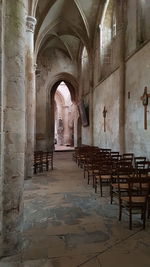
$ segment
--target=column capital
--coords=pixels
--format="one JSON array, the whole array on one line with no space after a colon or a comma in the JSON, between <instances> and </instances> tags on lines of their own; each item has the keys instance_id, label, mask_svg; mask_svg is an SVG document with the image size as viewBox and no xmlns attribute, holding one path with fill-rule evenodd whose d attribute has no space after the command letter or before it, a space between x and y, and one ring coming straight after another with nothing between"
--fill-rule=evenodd
<instances>
[{"instance_id":1,"label":"column capital","mask_svg":"<svg viewBox=\"0 0 150 267\"><path fill-rule=\"evenodd\" d=\"M28 32L30 32L34 33L35 27L37 21L36 18L35 18L31 16L27 16L26 19L26 31Z\"/></svg>"}]
</instances>

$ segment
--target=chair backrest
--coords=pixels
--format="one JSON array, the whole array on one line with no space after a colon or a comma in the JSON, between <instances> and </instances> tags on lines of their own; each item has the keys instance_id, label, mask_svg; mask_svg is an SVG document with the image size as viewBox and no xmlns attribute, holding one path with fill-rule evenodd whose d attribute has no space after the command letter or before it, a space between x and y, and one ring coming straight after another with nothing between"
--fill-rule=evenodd
<instances>
[{"instance_id":1,"label":"chair backrest","mask_svg":"<svg viewBox=\"0 0 150 267\"><path fill-rule=\"evenodd\" d=\"M142 156L138 156L140 157L134 157L134 164L135 168L141 169L139 168L144 168L144 161L146 161L146 157Z\"/></svg>"},{"instance_id":2,"label":"chair backrest","mask_svg":"<svg viewBox=\"0 0 150 267\"><path fill-rule=\"evenodd\" d=\"M141 200L146 201L150 190L150 177L146 176L148 177L142 178L138 178L134 177L130 178L127 178L126 181L124 179L124 183L126 183L126 194L129 198L129 202L131 202L133 201L132 197L136 197L137 196L139 198L145 196L145 200L144 198ZM118 182L118 187L119 193L121 196L121 189L120 184L121 186L121 179L119 184Z\"/></svg>"},{"instance_id":3,"label":"chair backrest","mask_svg":"<svg viewBox=\"0 0 150 267\"><path fill-rule=\"evenodd\" d=\"M132 153L125 153L122 155L122 159L128 161L132 162L133 164L134 154Z\"/></svg>"},{"instance_id":4,"label":"chair backrest","mask_svg":"<svg viewBox=\"0 0 150 267\"><path fill-rule=\"evenodd\" d=\"M150 175L150 161L141 161L143 162L139 162L138 161L136 170L137 176L137 177L141 178L147 176L149 173ZM140 165L139 169L138 166L138 165ZM141 166L142 164L142 168Z\"/></svg>"},{"instance_id":5,"label":"chair backrest","mask_svg":"<svg viewBox=\"0 0 150 267\"><path fill-rule=\"evenodd\" d=\"M115 155L113 156L118 155L119 155L119 152L112 151L110 152L111 156Z\"/></svg>"},{"instance_id":6,"label":"chair backrest","mask_svg":"<svg viewBox=\"0 0 150 267\"><path fill-rule=\"evenodd\" d=\"M102 161L99 169L101 174L112 174L113 166L113 165L112 161L106 160L107 161Z\"/></svg>"}]
</instances>

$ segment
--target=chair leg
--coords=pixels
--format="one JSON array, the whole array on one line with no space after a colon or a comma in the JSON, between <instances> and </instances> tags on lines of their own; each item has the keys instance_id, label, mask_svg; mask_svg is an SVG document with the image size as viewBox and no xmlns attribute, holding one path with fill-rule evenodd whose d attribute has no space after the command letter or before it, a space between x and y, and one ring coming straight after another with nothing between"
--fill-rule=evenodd
<instances>
[{"instance_id":1,"label":"chair leg","mask_svg":"<svg viewBox=\"0 0 150 267\"><path fill-rule=\"evenodd\" d=\"M97 178L95 178L95 193L97 193Z\"/></svg>"},{"instance_id":2,"label":"chair leg","mask_svg":"<svg viewBox=\"0 0 150 267\"><path fill-rule=\"evenodd\" d=\"M86 171L84 167L84 169L84 180L85 178L85 173Z\"/></svg>"},{"instance_id":3,"label":"chair leg","mask_svg":"<svg viewBox=\"0 0 150 267\"><path fill-rule=\"evenodd\" d=\"M149 220L150 216L150 198L148 198L148 206L147 210L148 208L147 217Z\"/></svg>"},{"instance_id":4,"label":"chair leg","mask_svg":"<svg viewBox=\"0 0 150 267\"><path fill-rule=\"evenodd\" d=\"M132 209L130 207L129 214L129 229L132 230Z\"/></svg>"},{"instance_id":5,"label":"chair leg","mask_svg":"<svg viewBox=\"0 0 150 267\"><path fill-rule=\"evenodd\" d=\"M142 213L143 225L143 229L145 229L146 217L146 207L144 207L143 211L142 209Z\"/></svg>"},{"instance_id":6,"label":"chair leg","mask_svg":"<svg viewBox=\"0 0 150 267\"><path fill-rule=\"evenodd\" d=\"M47 172L49 169L49 162L47 160L46 167Z\"/></svg>"},{"instance_id":7,"label":"chair leg","mask_svg":"<svg viewBox=\"0 0 150 267\"><path fill-rule=\"evenodd\" d=\"M93 189L95 186L95 178L93 173Z\"/></svg>"},{"instance_id":8,"label":"chair leg","mask_svg":"<svg viewBox=\"0 0 150 267\"><path fill-rule=\"evenodd\" d=\"M110 196L111 200L110 202L112 205L113 199L113 188L111 184L110 185Z\"/></svg>"},{"instance_id":9,"label":"chair leg","mask_svg":"<svg viewBox=\"0 0 150 267\"><path fill-rule=\"evenodd\" d=\"M122 205L120 200L119 207L119 221L121 221L122 215Z\"/></svg>"},{"instance_id":10,"label":"chair leg","mask_svg":"<svg viewBox=\"0 0 150 267\"><path fill-rule=\"evenodd\" d=\"M34 174L36 174L36 165L34 165Z\"/></svg>"},{"instance_id":11,"label":"chair leg","mask_svg":"<svg viewBox=\"0 0 150 267\"><path fill-rule=\"evenodd\" d=\"M102 181L100 177L99 181L100 179L100 186L101 198L102 196Z\"/></svg>"}]
</instances>

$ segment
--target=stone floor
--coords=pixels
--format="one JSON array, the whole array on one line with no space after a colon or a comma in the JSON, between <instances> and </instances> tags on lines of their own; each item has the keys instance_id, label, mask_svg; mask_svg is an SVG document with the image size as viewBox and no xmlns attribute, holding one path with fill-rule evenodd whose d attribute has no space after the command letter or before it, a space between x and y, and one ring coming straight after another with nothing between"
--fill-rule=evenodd
<instances>
[{"instance_id":1,"label":"stone floor","mask_svg":"<svg viewBox=\"0 0 150 267\"><path fill-rule=\"evenodd\" d=\"M67 146L59 145L55 144L55 148L54 146L55 151L73 151L74 149L75 148L71 146Z\"/></svg>"},{"instance_id":2,"label":"stone floor","mask_svg":"<svg viewBox=\"0 0 150 267\"><path fill-rule=\"evenodd\" d=\"M83 170L78 168L75 162L72 161L72 152L54 152L54 170L37 175L31 180L26 180L25 185L24 198L25 202L24 215L23 249L21 254L1 260L0 267L83 267L150 267L150 220L146 225L146 230L141 230L141 223L139 218L137 217L132 231L128 229L128 218L124 215L121 222L118 221L118 208L117 204L110 205L109 189L105 188L104 197L100 197L99 193L95 194L91 185L87 185L87 180L83 178Z\"/></svg>"}]
</instances>

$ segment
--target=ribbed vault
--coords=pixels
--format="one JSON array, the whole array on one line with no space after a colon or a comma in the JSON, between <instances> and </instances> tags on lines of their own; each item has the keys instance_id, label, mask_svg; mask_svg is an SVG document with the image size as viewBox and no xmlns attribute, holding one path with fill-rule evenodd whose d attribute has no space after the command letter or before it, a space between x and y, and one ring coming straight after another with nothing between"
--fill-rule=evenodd
<instances>
[{"instance_id":1,"label":"ribbed vault","mask_svg":"<svg viewBox=\"0 0 150 267\"><path fill-rule=\"evenodd\" d=\"M64 52L72 61L77 60L79 55L80 47L86 46L88 52L93 44L94 34L98 15L103 6L103 0L71 0L31 0L29 6L30 11L29 13L36 17L37 21L35 32L35 46L36 54L53 49L57 48Z\"/></svg>"}]
</instances>

